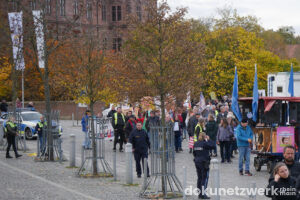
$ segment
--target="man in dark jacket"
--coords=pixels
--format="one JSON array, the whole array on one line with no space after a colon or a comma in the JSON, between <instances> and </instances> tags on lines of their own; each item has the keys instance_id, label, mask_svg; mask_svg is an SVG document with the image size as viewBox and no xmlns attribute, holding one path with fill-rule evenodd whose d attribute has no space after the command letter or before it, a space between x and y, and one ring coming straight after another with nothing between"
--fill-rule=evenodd
<instances>
[{"instance_id":1,"label":"man in dark jacket","mask_svg":"<svg viewBox=\"0 0 300 200\"><path fill-rule=\"evenodd\" d=\"M136 116L133 115L129 116L129 120L126 122L125 131L125 136L127 142L129 138L132 131L136 129L136 122L135 117Z\"/></svg>"},{"instance_id":2,"label":"man in dark jacket","mask_svg":"<svg viewBox=\"0 0 300 200\"><path fill-rule=\"evenodd\" d=\"M141 174L142 172L140 162L142 159L142 163L144 167L144 159L147 158L148 158L148 149L150 149L150 143L149 138L145 130L142 129L142 124L141 122L137 122L137 129L136 129L132 132L130 136L129 141L132 145L134 156L136 163L136 167L137 177L140 178L141 178ZM147 177L149 177L149 169L147 164Z\"/></svg>"},{"instance_id":3,"label":"man in dark jacket","mask_svg":"<svg viewBox=\"0 0 300 200\"><path fill-rule=\"evenodd\" d=\"M208 117L208 121L206 125L206 134L211 138L209 139L215 143L215 147L211 152L210 151L211 155L213 150L213 155L211 156L216 157L217 157L217 150L216 141L216 137L218 130L218 126L215 120L214 121L214 116L211 114L209 114Z\"/></svg>"},{"instance_id":4,"label":"man in dark jacket","mask_svg":"<svg viewBox=\"0 0 300 200\"><path fill-rule=\"evenodd\" d=\"M7 113L8 109L8 103L7 105L6 100L2 100L1 104L0 105L0 111L3 113Z\"/></svg>"},{"instance_id":5,"label":"man in dark jacket","mask_svg":"<svg viewBox=\"0 0 300 200\"><path fill-rule=\"evenodd\" d=\"M300 177L300 163L297 161L295 161L295 148L293 146L289 145L284 148L283 153L284 160L283 161L287 166L289 170L291 177L292 177L297 180L298 177ZM273 173L274 172L272 172L269 179L269 184L273 179L274 181ZM275 166L274 164L273 166Z\"/></svg>"},{"instance_id":6,"label":"man in dark jacket","mask_svg":"<svg viewBox=\"0 0 300 200\"><path fill-rule=\"evenodd\" d=\"M17 158L23 156L19 154L18 153L16 147L15 140L15 136L17 136L17 125L14 123L15 119L14 117L10 117L8 121L6 123L5 128L8 146L7 147L6 154L6 158L12 158L9 154L9 152L12 144L15 154L16 159Z\"/></svg>"},{"instance_id":7,"label":"man in dark jacket","mask_svg":"<svg viewBox=\"0 0 300 200\"><path fill-rule=\"evenodd\" d=\"M121 107L118 107L117 110L118 111L114 113L112 120L112 125L114 129L114 135L115 133L114 140L114 145L113 150L116 151L116 145L118 142L119 140L120 147L119 151L122 152L123 152L123 142L127 142L125 140L125 130L124 132L125 124L125 117L123 113L122 112Z\"/></svg>"},{"instance_id":8,"label":"man in dark jacket","mask_svg":"<svg viewBox=\"0 0 300 200\"><path fill-rule=\"evenodd\" d=\"M118 112L115 110L115 106L113 104L111 108L111 109L108 114L107 116L108 118L112 118L114 114L114 113Z\"/></svg>"},{"instance_id":9,"label":"man in dark jacket","mask_svg":"<svg viewBox=\"0 0 300 200\"><path fill-rule=\"evenodd\" d=\"M150 127L153 126L158 126L159 124L159 117L157 116L155 116L155 112L153 111L151 111L150 114L150 116L147 120L145 126L147 130L148 134L150 131Z\"/></svg>"},{"instance_id":10,"label":"man in dark jacket","mask_svg":"<svg viewBox=\"0 0 300 200\"><path fill-rule=\"evenodd\" d=\"M187 115L187 109L188 108L184 107L182 113L181 112L182 121L183 119L182 125L183 139L186 139L187 133L186 135L187 131L186 121Z\"/></svg>"}]
</instances>

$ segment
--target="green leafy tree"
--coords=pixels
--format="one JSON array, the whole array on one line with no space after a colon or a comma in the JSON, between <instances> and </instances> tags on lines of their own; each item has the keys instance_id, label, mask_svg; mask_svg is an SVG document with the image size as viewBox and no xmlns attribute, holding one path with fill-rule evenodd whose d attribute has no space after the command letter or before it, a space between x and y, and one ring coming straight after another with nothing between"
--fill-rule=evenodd
<instances>
[{"instance_id":1,"label":"green leafy tree","mask_svg":"<svg viewBox=\"0 0 300 200\"><path fill-rule=\"evenodd\" d=\"M224 29L220 29L212 32L206 36L205 41L207 47L206 51L207 61L207 68L202 75L205 77L205 84L206 92L216 92L217 95L221 96L227 94L231 94L234 74L234 67L237 65L239 77L239 92L240 96L251 96L252 92L254 72L254 64L257 63L258 67L258 71L259 89L266 89L267 85L267 73L282 71L285 66L290 66L291 61L287 60L282 60L277 56L270 52L264 49L264 45L261 39L257 37L255 33L251 33L240 27L231 27Z\"/></svg>"}]
</instances>

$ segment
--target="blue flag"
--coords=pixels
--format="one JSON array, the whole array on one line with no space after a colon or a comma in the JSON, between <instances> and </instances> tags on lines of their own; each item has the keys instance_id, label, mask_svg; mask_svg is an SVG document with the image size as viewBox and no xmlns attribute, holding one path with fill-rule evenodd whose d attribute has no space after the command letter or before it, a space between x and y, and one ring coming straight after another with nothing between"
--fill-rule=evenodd
<instances>
[{"instance_id":1,"label":"blue flag","mask_svg":"<svg viewBox=\"0 0 300 200\"><path fill-rule=\"evenodd\" d=\"M291 94L291 97L294 97L294 85L293 70L293 66L291 63L291 68L289 80L288 92Z\"/></svg>"},{"instance_id":2,"label":"blue flag","mask_svg":"<svg viewBox=\"0 0 300 200\"><path fill-rule=\"evenodd\" d=\"M257 74L257 67L255 64L255 75L254 79L253 92L252 109L253 116L252 118L255 123L257 119L258 103L259 98L258 89Z\"/></svg>"},{"instance_id":3,"label":"blue flag","mask_svg":"<svg viewBox=\"0 0 300 200\"><path fill-rule=\"evenodd\" d=\"M235 74L233 87L232 98L232 110L235 115L240 122L242 120L242 116L239 108L238 101L238 78L237 69L235 66Z\"/></svg>"}]
</instances>

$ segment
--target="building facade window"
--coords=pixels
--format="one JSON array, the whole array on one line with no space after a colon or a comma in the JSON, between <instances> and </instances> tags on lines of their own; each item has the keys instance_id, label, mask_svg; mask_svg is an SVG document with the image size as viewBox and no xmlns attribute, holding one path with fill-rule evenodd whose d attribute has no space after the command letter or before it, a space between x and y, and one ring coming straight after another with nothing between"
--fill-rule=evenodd
<instances>
[{"instance_id":1,"label":"building facade window","mask_svg":"<svg viewBox=\"0 0 300 200\"><path fill-rule=\"evenodd\" d=\"M74 3L74 15L79 15L78 4L78 0L75 0Z\"/></svg>"},{"instance_id":2,"label":"building facade window","mask_svg":"<svg viewBox=\"0 0 300 200\"><path fill-rule=\"evenodd\" d=\"M113 38L113 50L118 51L122 50L121 49L122 43L122 38L118 37L120 38Z\"/></svg>"},{"instance_id":3,"label":"building facade window","mask_svg":"<svg viewBox=\"0 0 300 200\"><path fill-rule=\"evenodd\" d=\"M137 5L136 10L137 17L140 22L142 19L142 13L141 6L139 5Z\"/></svg>"},{"instance_id":4,"label":"building facade window","mask_svg":"<svg viewBox=\"0 0 300 200\"><path fill-rule=\"evenodd\" d=\"M50 15L51 13L51 0L46 0L45 3L45 14L46 14Z\"/></svg>"},{"instance_id":5,"label":"building facade window","mask_svg":"<svg viewBox=\"0 0 300 200\"><path fill-rule=\"evenodd\" d=\"M60 14L61 16L65 16L65 0L60 0Z\"/></svg>"},{"instance_id":6,"label":"building facade window","mask_svg":"<svg viewBox=\"0 0 300 200\"><path fill-rule=\"evenodd\" d=\"M102 17L102 21L106 21L106 6L104 5L102 5L101 10Z\"/></svg>"},{"instance_id":7,"label":"building facade window","mask_svg":"<svg viewBox=\"0 0 300 200\"><path fill-rule=\"evenodd\" d=\"M122 19L122 13L121 6L112 6L112 21L121 21Z\"/></svg>"},{"instance_id":8,"label":"building facade window","mask_svg":"<svg viewBox=\"0 0 300 200\"><path fill-rule=\"evenodd\" d=\"M92 4L93 3L89 2L87 4L87 19L90 20L92 19Z\"/></svg>"},{"instance_id":9,"label":"building facade window","mask_svg":"<svg viewBox=\"0 0 300 200\"><path fill-rule=\"evenodd\" d=\"M32 0L28 3L30 3L30 9L32 10L36 10L36 0Z\"/></svg>"}]
</instances>

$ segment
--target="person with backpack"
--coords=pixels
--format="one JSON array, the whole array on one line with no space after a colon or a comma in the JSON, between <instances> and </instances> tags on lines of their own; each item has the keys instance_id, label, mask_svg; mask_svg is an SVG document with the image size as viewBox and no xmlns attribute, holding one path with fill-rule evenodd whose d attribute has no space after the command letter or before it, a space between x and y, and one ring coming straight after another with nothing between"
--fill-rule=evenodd
<instances>
[{"instance_id":1,"label":"person with backpack","mask_svg":"<svg viewBox=\"0 0 300 200\"><path fill-rule=\"evenodd\" d=\"M215 148L210 152L211 156L216 157L217 157L217 153L216 138L218 130L218 125L215 120L213 115L211 114L209 114L208 117L208 122L206 124L206 133L210 138L211 141L215 143Z\"/></svg>"},{"instance_id":2,"label":"person with backpack","mask_svg":"<svg viewBox=\"0 0 300 200\"><path fill-rule=\"evenodd\" d=\"M15 142L15 138L17 135L17 125L14 123L15 119L12 115L6 123L5 128L5 129L7 140L8 145L6 151L6 158L12 158L9 154L9 152L12 145L13 147L13 149L15 153L15 157L18 158L22 156L23 155L18 154Z\"/></svg>"}]
</instances>

